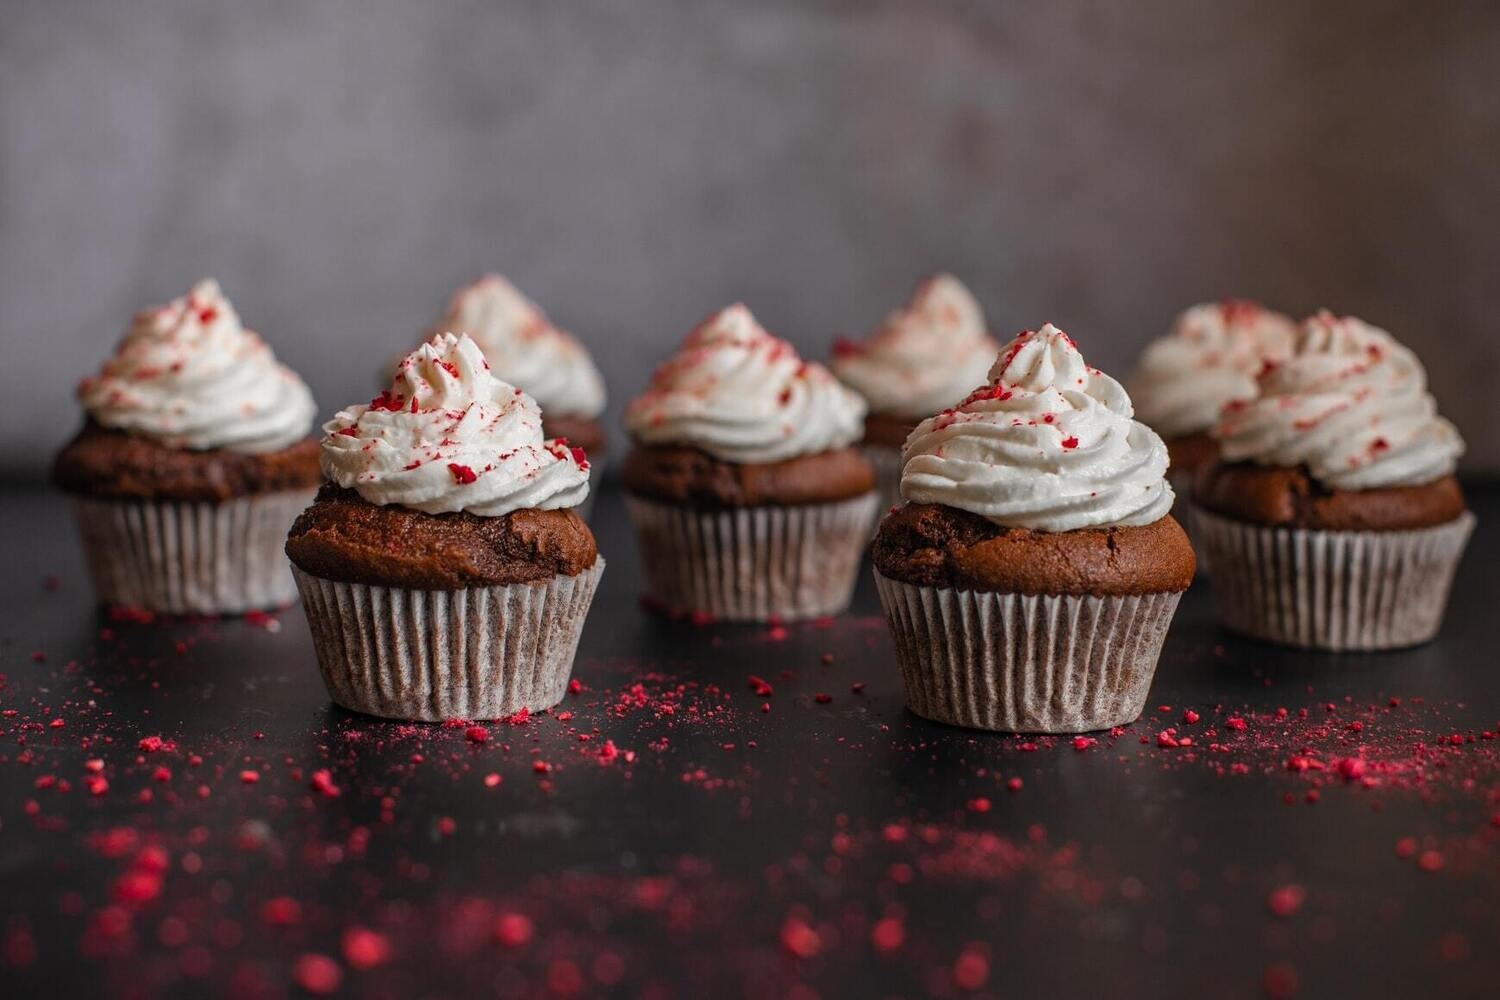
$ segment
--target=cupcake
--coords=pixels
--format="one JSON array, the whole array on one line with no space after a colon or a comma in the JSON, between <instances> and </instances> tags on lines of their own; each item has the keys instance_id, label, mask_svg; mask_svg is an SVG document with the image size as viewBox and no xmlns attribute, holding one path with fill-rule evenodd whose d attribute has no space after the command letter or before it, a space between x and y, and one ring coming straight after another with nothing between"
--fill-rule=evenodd
<instances>
[{"instance_id":1,"label":"cupcake","mask_svg":"<svg viewBox=\"0 0 1500 1000\"><path fill-rule=\"evenodd\" d=\"M1101 729L1130 722L1142 711L1169 622L1196 569L1192 546L1170 512L1175 494L1166 480L1168 453L1159 435L1133 418L1132 402L1117 381L1087 365L1070 337L1049 324L1037 332L1025 331L1004 348L983 384L957 406L921 422L904 446L901 492L906 502L884 518L873 546L876 582L892 632L908 706L920 716L946 723L996 731L1065 733Z\"/></svg>"},{"instance_id":2,"label":"cupcake","mask_svg":"<svg viewBox=\"0 0 1500 1000\"><path fill-rule=\"evenodd\" d=\"M866 405L819 365L802 361L791 345L765 332L745 306L736 304L712 316L688 335L677 355L658 367L646 392L627 406L624 422L635 443L622 468L627 504L638 535L648 600L666 611L735 620L797 619L835 614L847 607L877 503L872 466L852 445L860 436Z\"/></svg>"},{"instance_id":3,"label":"cupcake","mask_svg":"<svg viewBox=\"0 0 1500 1000\"><path fill-rule=\"evenodd\" d=\"M1258 393L1257 378L1265 366L1278 363L1291 354L1296 325L1289 317L1250 301L1229 299L1192 306L1179 315L1169 333L1148 345L1126 386L1136 409L1136 416L1164 439L1171 459L1169 475L1180 498L1189 497L1195 472L1218 457L1218 446L1210 433L1226 403L1253 399Z\"/></svg>"},{"instance_id":4,"label":"cupcake","mask_svg":"<svg viewBox=\"0 0 1500 1000\"><path fill-rule=\"evenodd\" d=\"M110 360L77 387L87 417L83 428L55 459L52 480L72 498L89 571L101 602L163 613L234 613L289 604L297 594L281 548L286 529L314 494L320 481L316 442L309 438L316 407L306 386L255 333L245 329L216 282L199 282L186 296L137 315Z\"/></svg>"},{"instance_id":5,"label":"cupcake","mask_svg":"<svg viewBox=\"0 0 1500 1000\"><path fill-rule=\"evenodd\" d=\"M953 405L984 380L1000 346L988 333L981 307L967 288L955 277L942 273L919 283L906 306L889 313L882 325L862 343L839 338L835 343L830 368L839 379L860 394L869 404L860 447L875 468L883 509L899 501L901 447L920 420Z\"/></svg>"},{"instance_id":6,"label":"cupcake","mask_svg":"<svg viewBox=\"0 0 1500 1000\"><path fill-rule=\"evenodd\" d=\"M583 450L544 438L540 410L527 394L495 377L474 340L442 333L401 362L391 386L368 405L350 406L324 425L320 461L328 482L293 526L286 542L330 697L344 708L382 717L413 720L490 719L549 708L563 699L586 614L604 567L591 532L575 511L587 493L589 464Z\"/></svg>"},{"instance_id":7,"label":"cupcake","mask_svg":"<svg viewBox=\"0 0 1500 1000\"><path fill-rule=\"evenodd\" d=\"M432 334L448 331L468 333L492 365L497 377L529 394L542 409L545 437L562 440L598 459L603 455L606 439L600 418L606 405L605 384L586 348L572 335L554 325L542 310L504 277L492 273L453 294L443 315L431 329Z\"/></svg>"},{"instance_id":8,"label":"cupcake","mask_svg":"<svg viewBox=\"0 0 1500 1000\"><path fill-rule=\"evenodd\" d=\"M1301 324L1291 358L1264 371L1255 400L1229 403L1214 431L1223 458L1199 473L1194 489L1197 522L1221 619L1234 631L1288 645L1334 650L1373 650L1412 645L1433 638L1440 625L1455 568L1474 525L1453 472L1464 445L1455 428L1438 414L1418 358L1386 332L1353 318L1322 312Z\"/></svg>"}]
</instances>

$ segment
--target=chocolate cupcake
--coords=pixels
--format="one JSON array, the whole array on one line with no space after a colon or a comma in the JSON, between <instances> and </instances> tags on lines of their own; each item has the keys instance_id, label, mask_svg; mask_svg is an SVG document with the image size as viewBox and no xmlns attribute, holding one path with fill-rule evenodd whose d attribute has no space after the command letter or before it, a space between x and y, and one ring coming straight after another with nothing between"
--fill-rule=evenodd
<instances>
[{"instance_id":1,"label":"chocolate cupcake","mask_svg":"<svg viewBox=\"0 0 1500 1000\"><path fill-rule=\"evenodd\" d=\"M563 699L587 611L604 567L588 527L575 512L588 490L588 462L584 451L544 437L538 405L520 390L496 378L473 339L442 333L402 361L391 387L367 405L348 407L325 424L320 459L329 483L294 525L286 542L330 697L345 708L381 717L417 720L490 719L549 708Z\"/></svg>"},{"instance_id":2,"label":"chocolate cupcake","mask_svg":"<svg viewBox=\"0 0 1500 1000\"><path fill-rule=\"evenodd\" d=\"M94 588L102 602L164 613L234 613L289 604L297 594L281 548L286 529L311 498L320 480L316 443L308 438L316 410L307 387L255 333L245 329L215 281L202 281L184 297L138 314L113 355L96 375L82 380L77 393L88 415L84 428L54 459L53 481L71 496Z\"/></svg>"},{"instance_id":3,"label":"chocolate cupcake","mask_svg":"<svg viewBox=\"0 0 1500 1000\"><path fill-rule=\"evenodd\" d=\"M649 599L666 610L736 620L796 619L834 614L847 607L878 502L871 467L852 445L860 435L865 404L819 365L804 362L789 344L767 333L744 305L733 305L706 320L688 336L677 355L658 367L646 392L628 405L624 421L635 442L623 469L627 504L636 529Z\"/></svg>"},{"instance_id":4,"label":"chocolate cupcake","mask_svg":"<svg viewBox=\"0 0 1500 1000\"><path fill-rule=\"evenodd\" d=\"M879 328L861 343L840 338L835 343L830 368L840 380L858 392L869 404L860 447L875 469L883 510L898 502L902 446L919 421L960 401L974 386L982 382L1000 346L988 333L981 307L967 288L955 277L941 273L919 283L905 306L890 313Z\"/></svg>"},{"instance_id":5,"label":"chocolate cupcake","mask_svg":"<svg viewBox=\"0 0 1500 1000\"><path fill-rule=\"evenodd\" d=\"M1178 497L1175 513L1191 532L1191 490L1195 472L1218 457L1218 446L1210 432L1225 404L1252 399L1258 394L1257 379L1263 368L1285 359L1291 353L1296 324L1289 317L1247 300L1228 299L1192 306L1179 315L1168 334L1148 344L1126 385L1139 419L1164 438L1170 458L1169 478Z\"/></svg>"},{"instance_id":6,"label":"chocolate cupcake","mask_svg":"<svg viewBox=\"0 0 1500 1000\"><path fill-rule=\"evenodd\" d=\"M441 318L430 328L430 336L449 331L467 333L481 349L497 377L529 394L542 410L544 435L585 450L598 468L605 451L606 437L600 417L606 406L605 384L587 349L576 337L556 326L541 309L503 276L492 273L453 293ZM587 518L593 495L591 490L580 513Z\"/></svg>"},{"instance_id":7,"label":"chocolate cupcake","mask_svg":"<svg viewBox=\"0 0 1500 1000\"><path fill-rule=\"evenodd\" d=\"M921 422L905 446L901 491L906 503L883 519L873 549L877 585L893 635L909 708L936 721L996 731L1064 733L1108 728L1139 718L1172 615L1196 568L1192 546L1170 512L1175 494L1166 480L1168 453L1159 436L1132 418L1131 400L1115 380L1086 364L1070 337L1049 324L1037 332L1024 331L1003 350L984 384L955 407Z\"/></svg>"},{"instance_id":8,"label":"chocolate cupcake","mask_svg":"<svg viewBox=\"0 0 1500 1000\"><path fill-rule=\"evenodd\" d=\"M1232 630L1287 645L1334 650L1375 650L1411 645L1432 639L1439 628L1454 573L1474 524L1453 473L1464 444L1455 428L1438 414L1420 361L1388 333L1352 317L1339 318L1325 310L1301 324L1292 356L1261 374L1257 399L1228 404L1213 432L1223 458L1199 472L1194 493L1200 535L1220 616Z\"/></svg>"}]
</instances>

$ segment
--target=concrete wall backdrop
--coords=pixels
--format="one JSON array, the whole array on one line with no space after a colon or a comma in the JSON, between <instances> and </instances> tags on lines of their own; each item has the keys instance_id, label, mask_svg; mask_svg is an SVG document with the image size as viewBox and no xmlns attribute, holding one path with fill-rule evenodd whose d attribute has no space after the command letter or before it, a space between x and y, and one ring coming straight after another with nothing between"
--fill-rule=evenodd
<instances>
[{"instance_id":1,"label":"concrete wall backdrop","mask_svg":"<svg viewBox=\"0 0 1500 1000\"><path fill-rule=\"evenodd\" d=\"M1324 304L1386 325L1425 358L1439 402L1469 436L1471 469L1500 470L1495 270L1500 241L1500 9L1493 5L1366 0L1011 4L884 2L834 4L685 0L501 3L332 0L213 4L180 0L4 0L0 16L0 466L35 473L79 422L71 388L110 348L134 309L180 294L199 275L218 276L246 319L307 377L325 410L370 396L372 362L415 336L455 284L500 268L594 347L617 405L642 384L652 363L707 311L743 298L770 327L820 356L833 334L867 328L925 271L949 268L972 284L1001 333L1052 319L1075 333L1093 362L1119 373L1184 303L1230 294L1255 296L1298 314Z\"/></svg>"}]
</instances>

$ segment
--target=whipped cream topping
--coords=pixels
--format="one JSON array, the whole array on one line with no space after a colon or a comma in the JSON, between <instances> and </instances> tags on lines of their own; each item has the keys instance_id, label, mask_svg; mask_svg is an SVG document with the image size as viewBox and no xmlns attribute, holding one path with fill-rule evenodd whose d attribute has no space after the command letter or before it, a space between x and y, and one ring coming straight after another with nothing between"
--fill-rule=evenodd
<instances>
[{"instance_id":1,"label":"whipped cream topping","mask_svg":"<svg viewBox=\"0 0 1500 1000\"><path fill-rule=\"evenodd\" d=\"M1413 353L1385 331L1352 317L1338 317L1324 310L1304 321L1298 332L1294 352L1288 360L1267 370L1259 379L1259 399L1228 404L1214 433L1227 461L1247 460L1270 466L1306 466L1312 476L1329 488L1353 490L1424 484L1452 473L1465 445L1453 425L1438 415L1435 401L1427 389L1426 372Z\"/></svg>"},{"instance_id":2,"label":"whipped cream topping","mask_svg":"<svg viewBox=\"0 0 1500 1000\"><path fill-rule=\"evenodd\" d=\"M969 290L952 275L940 274L920 282L906 306L890 313L881 325L865 342L836 341L830 366L836 376L864 397L873 412L918 420L960 401L975 385L983 381L1000 345L987 332L981 307Z\"/></svg>"},{"instance_id":3,"label":"whipped cream topping","mask_svg":"<svg viewBox=\"0 0 1500 1000\"><path fill-rule=\"evenodd\" d=\"M527 394L495 377L479 347L469 336L442 333L417 349L400 364L391 387L367 405L350 406L323 426L321 465L327 478L377 505L395 504L432 514L462 511L484 516L499 516L518 509L558 509L578 506L588 494L587 455L560 439L543 440L540 409Z\"/></svg>"},{"instance_id":4,"label":"whipped cream topping","mask_svg":"<svg viewBox=\"0 0 1500 1000\"><path fill-rule=\"evenodd\" d=\"M857 394L843 386L821 365L803 361L790 344L766 332L744 304L735 304L708 318L688 335L677 354L657 368L646 392L629 404L623 417L627 428L637 440L647 444L681 444L695 446L727 462L768 463L848 446L862 436L866 404Z\"/></svg>"},{"instance_id":5,"label":"whipped cream topping","mask_svg":"<svg viewBox=\"0 0 1500 1000\"><path fill-rule=\"evenodd\" d=\"M906 501L946 505L979 514L1002 526L1053 532L1154 523L1170 511L1174 495L1165 478L1169 455L1157 433L1134 419L1131 401L1119 382L1087 365L1070 337L1049 323L1039 331L1023 331L1003 349L989 373L989 380L955 407L922 421L908 439L903 452L902 496Z\"/></svg>"},{"instance_id":6,"label":"whipped cream topping","mask_svg":"<svg viewBox=\"0 0 1500 1000\"><path fill-rule=\"evenodd\" d=\"M477 343L499 378L527 392L548 415L596 418L604 411L606 400L604 381L588 352L575 337L554 325L541 309L502 276L491 274L456 292L432 332L453 331L466 333Z\"/></svg>"},{"instance_id":7,"label":"whipped cream topping","mask_svg":"<svg viewBox=\"0 0 1500 1000\"><path fill-rule=\"evenodd\" d=\"M1275 364L1291 354L1296 327L1291 318L1250 301L1229 299L1216 303L1199 304L1182 312L1167 335L1152 342L1143 353L1138 367L1126 384L1139 418L1168 439L1205 432L1214 426L1225 403L1253 398L1258 394L1257 377L1268 363Z\"/></svg>"},{"instance_id":8,"label":"whipped cream topping","mask_svg":"<svg viewBox=\"0 0 1500 1000\"><path fill-rule=\"evenodd\" d=\"M98 372L79 383L77 396L94 420L102 426L142 435L169 447L196 450L224 449L245 453L267 453L287 448L306 436L312 429L316 408L308 388L294 372L278 362L261 337L243 327L237 314L214 280L198 282L186 296L137 314L114 354Z\"/></svg>"}]
</instances>

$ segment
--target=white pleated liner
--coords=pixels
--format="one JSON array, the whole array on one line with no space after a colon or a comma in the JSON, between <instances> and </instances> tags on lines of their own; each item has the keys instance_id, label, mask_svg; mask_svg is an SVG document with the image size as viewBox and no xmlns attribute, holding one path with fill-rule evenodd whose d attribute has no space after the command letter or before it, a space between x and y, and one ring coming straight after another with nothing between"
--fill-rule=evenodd
<instances>
[{"instance_id":1,"label":"white pleated liner","mask_svg":"<svg viewBox=\"0 0 1500 1000\"><path fill-rule=\"evenodd\" d=\"M848 607L879 500L874 491L856 498L831 503L707 511L670 505L627 494L626 504L635 527L648 597L672 611L705 612L726 621L763 621L774 616L788 621L837 614Z\"/></svg>"},{"instance_id":2,"label":"white pleated liner","mask_svg":"<svg viewBox=\"0 0 1500 1000\"><path fill-rule=\"evenodd\" d=\"M901 503L900 484L902 465L900 448L868 444L860 445L861 452L874 468L879 503L871 532L871 538L875 534L880 521L891 508Z\"/></svg>"},{"instance_id":3,"label":"white pleated liner","mask_svg":"<svg viewBox=\"0 0 1500 1000\"><path fill-rule=\"evenodd\" d=\"M74 497L73 504L87 565L100 602L167 614L223 614L285 606L298 596L283 549L287 533L297 516L312 502L316 491L309 488L248 496L219 503L158 500L120 500Z\"/></svg>"},{"instance_id":4,"label":"white pleated liner","mask_svg":"<svg viewBox=\"0 0 1500 1000\"><path fill-rule=\"evenodd\" d=\"M908 707L916 714L942 723L1000 732L1035 733L1074 733L1105 729L1135 721L1143 711L1162 646L1181 593L1160 593L1132 596L1030 595L980 592L916 586L890 579L875 571L876 584L890 625Z\"/></svg>"},{"instance_id":5,"label":"white pleated liner","mask_svg":"<svg viewBox=\"0 0 1500 1000\"><path fill-rule=\"evenodd\" d=\"M1227 519L1199 509L1194 514L1199 543L1208 557L1210 580L1217 612L1227 628L1253 637L1292 646L1338 651L1371 651L1415 645L1430 640L1439 630L1456 568L1476 520L1469 512L1447 524L1407 531L1324 531L1260 526Z\"/></svg>"},{"instance_id":6,"label":"white pleated liner","mask_svg":"<svg viewBox=\"0 0 1500 1000\"><path fill-rule=\"evenodd\" d=\"M383 718L418 721L487 720L551 708L564 698L581 632L606 562L601 556L590 569L573 576L559 575L545 582L443 591L380 587L326 580L293 568L302 597L324 682L331 699L346 709Z\"/></svg>"}]
</instances>

